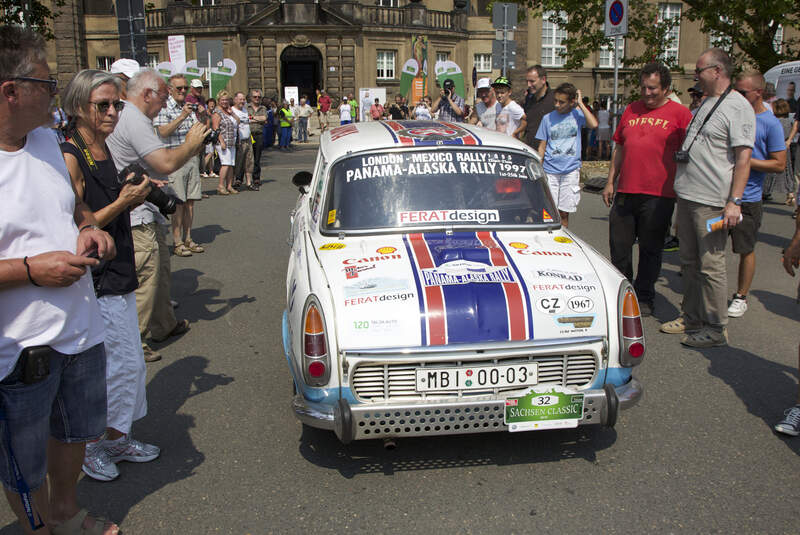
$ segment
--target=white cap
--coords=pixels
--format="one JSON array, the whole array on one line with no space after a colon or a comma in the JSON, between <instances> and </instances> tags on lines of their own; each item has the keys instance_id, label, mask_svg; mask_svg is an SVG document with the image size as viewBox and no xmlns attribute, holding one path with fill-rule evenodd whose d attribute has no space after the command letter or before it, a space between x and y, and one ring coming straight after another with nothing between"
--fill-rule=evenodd
<instances>
[{"instance_id":1,"label":"white cap","mask_svg":"<svg viewBox=\"0 0 800 535\"><path fill-rule=\"evenodd\" d=\"M196 88L203 88L203 83L200 79L196 78L195 78L191 80L190 85L191 87Z\"/></svg>"},{"instance_id":2,"label":"white cap","mask_svg":"<svg viewBox=\"0 0 800 535\"><path fill-rule=\"evenodd\" d=\"M132 78L134 74L140 70L138 62L132 59L123 58L116 61L111 65L111 74L122 74L129 78Z\"/></svg>"},{"instance_id":3,"label":"white cap","mask_svg":"<svg viewBox=\"0 0 800 535\"><path fill-rule=\"evenodd\" d=\"M478 80L477 84L476 89L489 88L491 87L491 82L490 78L482 78Z\"/></svg>"}]
</instances>

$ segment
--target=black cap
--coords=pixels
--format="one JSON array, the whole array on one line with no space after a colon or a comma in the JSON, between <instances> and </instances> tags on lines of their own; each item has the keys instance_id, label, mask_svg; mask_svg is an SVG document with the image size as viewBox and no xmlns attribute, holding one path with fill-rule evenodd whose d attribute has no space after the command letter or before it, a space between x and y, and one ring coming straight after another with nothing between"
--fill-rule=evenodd
<instances>
[{"instance_id":1,"label":"black cap","mask_svg":"<svg viewBox=\"0 0 800 535\"><path fill-rule=\"evenodd\" d=\"M688 89L689 94L690 93L696 93L701 96L703 92L701 88L699 83L696 83L696 84Z\"/></svg>"}]
</instances>

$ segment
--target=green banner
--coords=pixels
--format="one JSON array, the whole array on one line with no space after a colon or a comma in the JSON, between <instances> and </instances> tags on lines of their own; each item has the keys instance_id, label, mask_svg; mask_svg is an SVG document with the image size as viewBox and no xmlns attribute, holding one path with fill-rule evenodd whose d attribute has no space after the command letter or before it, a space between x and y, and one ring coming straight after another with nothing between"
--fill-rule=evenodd
<instances>
[{"instance_id":1,"label":"green banner","mask_svg":"<svg viewBox=\"0 0 800 535\"><path fill-rule=\"evenodd\" d=\"M527 394L521 397L507 399L505 405L505 422L511 432L516 431L559 428L577 427L579 421L583 416L584 395L581 393L565 391L562 387L552 387L548 389L533 389Z\"/></svg>"}]
</instances>

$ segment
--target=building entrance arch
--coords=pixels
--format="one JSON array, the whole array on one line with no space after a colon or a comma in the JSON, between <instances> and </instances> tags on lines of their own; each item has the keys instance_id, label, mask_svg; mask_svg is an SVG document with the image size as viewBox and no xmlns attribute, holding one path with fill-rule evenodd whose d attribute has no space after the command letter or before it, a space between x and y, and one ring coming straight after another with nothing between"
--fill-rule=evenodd
<instances>
[{"instance_id":1,"label":"building entrance arch","mask_svg":"<svg viewBox=\"0 0 800 535\"><path fill-rule=\"evenodd\" d=\"M319 50L311 45L301 47L292 45L285 48L280 56L281 66L281 98L284 94L284 87L298 86L299 96L308 95L310 105L316 106L316 89L321 89L322 71L322 56Z\"/></svg>"}]
</instances>

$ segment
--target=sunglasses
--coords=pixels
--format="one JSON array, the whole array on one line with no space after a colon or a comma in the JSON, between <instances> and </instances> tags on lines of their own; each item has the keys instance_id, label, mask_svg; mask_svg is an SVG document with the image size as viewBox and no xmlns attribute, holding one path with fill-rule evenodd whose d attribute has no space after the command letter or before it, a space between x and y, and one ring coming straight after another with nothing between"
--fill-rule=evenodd
<instances>
[{"instance_id":1,"label":"sunglasses","mask_svg":"<svg viewBox=\"0 0 800 535\"><path fill-rule=\"evenodd\" d=\"M90 104L93 104L98 112L98 113L102 114L106 114L112 106L117 113L121 112L125 106L125 102L120 100L114 101L106 101L90 102Z\"/></svg>"},{"instance_id":2,"label":"sunglasses","mask_svg":"<svg viewBox=\"0 0 800 535\"><path fill-rule=\"evenodd\" d=\"M710 65L699 69L695 69L694 71L696 75L698 75L704 71L709 69L719 67L719 65L713 64L715 65Z\"/></svg>"},{"instance_id":3,"label":"sunglasses","mask_svg":"<svg viewBox=\"0 0 800 535\"><path fill-rule=\"evenodd\" d=\"M51 95L56 95L58 91L57 84L58 86L58 81L52 78L47 79L43 79L31 77L15 77L14 80L33 82L48 84L48 89Z\"/></svg>"},{"instance_id":4,"label":"sunglasses","mask_svg":"<svg viewBox=\"0 0 800 535\"><path fill-rule=\"evenodd\" d=\"M187 91L189 88L189 86L173 86L173 90L174 89L177 91Z\"/></svg>"}]
</instances>

